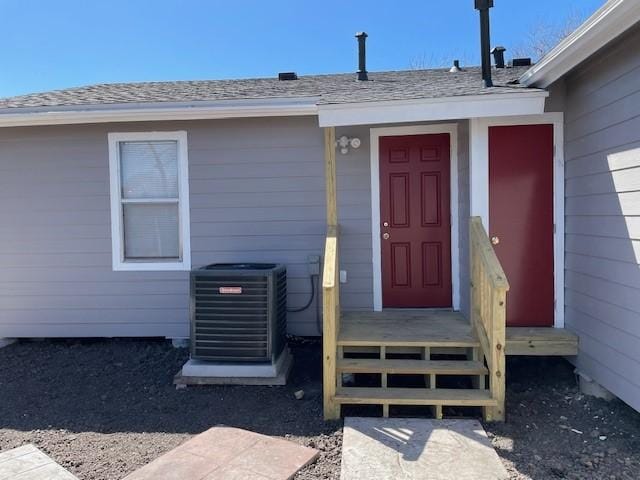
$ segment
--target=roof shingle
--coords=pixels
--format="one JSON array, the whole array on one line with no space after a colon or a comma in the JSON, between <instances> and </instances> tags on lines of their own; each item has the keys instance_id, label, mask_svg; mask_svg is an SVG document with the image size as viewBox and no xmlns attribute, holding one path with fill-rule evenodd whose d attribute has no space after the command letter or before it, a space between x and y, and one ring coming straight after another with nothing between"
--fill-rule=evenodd
<instances>
[{"instance_id":1,"label":"roof shingle","mask_svg":"<svg viewBox=\"0 0 640 480\"><path fill-rule=\"evenodd\" d=\"M494 87L484 89L479 67L471 67L457 73L451 73L446 69L414 70L369 73L369 81L356 81L356 73L300 76L298 80L280 81L276 78L128 83L100 84L11 97L0 99L0 111L24 108L87 106L125 104L172 103L229 100L292 98L309 97L317 98L317 104L336 104L396 100L402 100L510 93L531 90L514 82L527 68L494 69Z\"/></svg>"}]
</instances>

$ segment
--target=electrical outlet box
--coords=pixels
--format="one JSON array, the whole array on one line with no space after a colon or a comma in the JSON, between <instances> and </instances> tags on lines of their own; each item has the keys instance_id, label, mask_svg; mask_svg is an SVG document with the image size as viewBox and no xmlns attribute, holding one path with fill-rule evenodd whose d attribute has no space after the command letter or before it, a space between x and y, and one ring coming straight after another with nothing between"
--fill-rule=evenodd
<instances>
[{"instance_id":1,"label":"electrical outlet box","mask_svg":"<svg viewBox=\"0 0 640 480\"><path fill-rule=\"evenodd\" d=\"M340 283L347 283L347 271L345 270L340 270L340 276L339 274L340 279Z\"/></svg>"},{"instance_id":2,"label":"electrical outlet box","mask_svg":"<svg viewBox=\"0 0 640 480\"><path fill-rule=\"evenodd\" d=\"M320 258L322 258L318 255L309 255L308 258L308 264L309 274L312 275L320 275Z\"/></svg>"}]
</instances>

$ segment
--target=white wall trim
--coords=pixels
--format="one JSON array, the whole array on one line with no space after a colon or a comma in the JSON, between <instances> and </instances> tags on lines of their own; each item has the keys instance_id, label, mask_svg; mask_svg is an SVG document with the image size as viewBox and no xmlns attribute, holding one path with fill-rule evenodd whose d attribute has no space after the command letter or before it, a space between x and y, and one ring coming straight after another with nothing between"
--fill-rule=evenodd
<instances>
[{"instance_id":1,"label":"white wall trim","mask_svg":"<svg viewBox=\"0 0 640 480\"><path fill-rule=\"evenodd\" d=\"M436 134L447 133L450 137L450 164L451 172L450 176L451 250L452 298L452 303L454 310L460 310L460 282L458 196L458 124L446 124L375 128L370 129L371 202L372 236L373 288L373 300L374 312L382 310L381 236L380 219L380 182L379 159L379 137L390 136Z\"/></svg>"},{"instance_id":2,"label":"white wall trim","mask_svg":"<svg viewBox=\"0 0 640 480\"><path fill-rule=\"evenodd\" d=\"M486 230L490 232L489 217L489 156L488 145L489 127L496 126L530 125L535 124L553 124L554 136L554 148L553 179L554 191L553 198L554 210L553 219L555 227L554 240L554 285L556 305L554 319L554 328L564 328L564 235L565 231L564 200L564 114L559 112L517 117L474 119L470 120L470 128L471 216L481 216Z\"/></svg>"},{"instance_id":3,"label":"white wall trim","mask_svg":"<svg viewBox=\"0 0 640 480\"><path fill-rule=\"evenodd\" d=\"M0 113L0 127L77 124L94 123L191 120L289 116L317 115L317 97L306 97L299 99L265 99L205 102L177 103L170 102L166 103L95 105L3 109Z\"/></svg>"},{"instance_id":4,"label":"white wall trim","mask_svg":"<svg viewBox=\"0 0 640 480\"><path fill-rule=\"evenodd\" d=\"M489 182L488 149L488 127L486 119L473 118L469 120L469 150L470 193L470 216L480 216L486 229L489 223L489 194L488 190Z\"/></svg>"},{"instance_id":5,"label":"white wall trim","mask_svg":"<svg viewBox=\"0 0 640 480\"><path fill-rule=\"evenodd\" d=\"M171 131L169 132L140 132L108 133L110 186L111 224L112 246L112 267L114 271L189 271L191 267L189 196L188 158L187 131ZM178 154L178 186L179 226L181 258L179 261L167 262L163 261L153 262L126 262L124 258L123 221L120 180L119 142L128 141L150 141L152 140L172 140L177 142Z\"/></svg>"},{"instance_id":6,"label":"white wall trim","mask_svg":"<svg viewBox=\"0 0 640 480\"><path fill-rule=\"evenodd\" d=\"M319 127L364 125L388 123L401 123L405 122L454 120L478 117L490 117L537 114L544 113L545 98L550 94L546 91L531 89L522 89L518 92L423 99L384 101L338 104L324 104L318 105Z\"/></svg>"},{"instance_id":7,"label":"white wall trim","mask_svg":"<svg viewBox=\"0 0 640 480\"><path fill-rule=\"evenodd\" d=\"M636 0L609 0L578 28L542 58L539 62L524 73L520 78L521 83L545 88L577 66L586 59L640 21L640 2Z\"/></svg>"}]
</instances>

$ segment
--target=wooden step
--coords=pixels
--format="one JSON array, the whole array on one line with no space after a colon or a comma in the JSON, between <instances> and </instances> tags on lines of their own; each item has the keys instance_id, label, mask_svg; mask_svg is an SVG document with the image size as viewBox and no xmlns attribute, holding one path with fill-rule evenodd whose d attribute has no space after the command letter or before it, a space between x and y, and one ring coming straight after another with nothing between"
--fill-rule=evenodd
<instances>
[{"instance_id":1,"label":"wooden step","mask_svg":"<svg viewBox=\"0 0 640 480\"><path fill-rule=\"evenodd\" d=\"M337 365L337 371L343 373L376 373L399 374L426 374L449 375L486 375L488 371L481 362L473 361L448 361L400 359L339 359Z\"/></svg>"},{"instance_id":2,"label":"wooden step","mask_svg":"<svg viewBox=\"0 0 640 480\"><path fill-rule=\"evenodd\" d=\"M337 389L337 394L333 397L334 401L343 404L410 405L451 406L496 406L497 402L491 397L488 390L466 389L437 389L415 388L370 388L342 387Z\"/></svg>"},{"instance_id":3,"label":"wooden step","mask_svg":"<svg viewBox=\"0 0 640 480\"><path fill-rule=\"evenodd\" d=\"M506 340L505 355L512 355L543 356L574 356L578 354L578 337L573 333L562 328L544 327L508 327L506 330Z\"/></svg>"},{"instance_id":4,"label":"wooden step","mask_svg":"<svg viewBox=\"0 0 640 480\"><path fill-rule=\"evenodd\" d=\"M386 353L389 354L414 355L423 355L425 346L385 346ZM381 346L340 346L345 354L370 354L379 356ZM445 347L431 346L430 351L431 355L454 355L467 357L468 352L466 348L452 347Z\"/></svg>"},{"instance_id":5,"label":"wooden step","mask_svg":"<svg viewBox=\"0 0 640 480\"><path fill-rule=\"evenodd\" d=\"M473 334L470 324L458 312L436 311L404 311L386 310L382 312L348 312L343 316L337 342L339 346L378 347L382 346L397 347L444 347L467 348L479 347L479 343Z\"/></svg>"}]
</instances>

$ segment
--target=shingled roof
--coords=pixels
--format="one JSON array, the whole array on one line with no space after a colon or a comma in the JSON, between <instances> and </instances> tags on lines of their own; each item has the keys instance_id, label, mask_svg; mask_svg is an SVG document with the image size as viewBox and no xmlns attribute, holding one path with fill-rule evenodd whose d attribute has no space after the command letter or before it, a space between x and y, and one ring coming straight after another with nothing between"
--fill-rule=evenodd
<instances>
[{"instance_id":1,"label":"shingled roof","mask_svg":"<svg viewBox=\"0 0 640 480\"><path fill-rule=\"evenodd\" d=\"M101 84L18 96L0 99L0 113L21 109L133 104L200 102L224 100L312 98L319 104L341 104L382 101L439 98L524 92L533 90L516 83L527 67L519 68L493 69L494 87L486 88L482 85L480 67L471 67L452 74L447 69L412 70L369 73L369 81L357 81L355 73L341 74L300 76L297 80L281 81L275 78L127 83Z\"/></svg>"}]
</instances>

